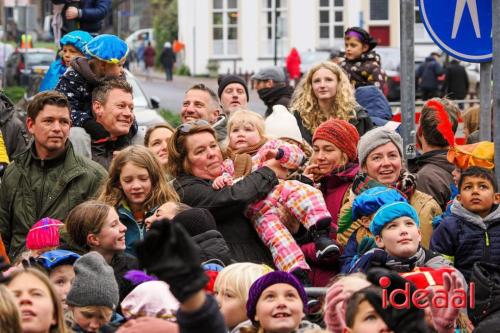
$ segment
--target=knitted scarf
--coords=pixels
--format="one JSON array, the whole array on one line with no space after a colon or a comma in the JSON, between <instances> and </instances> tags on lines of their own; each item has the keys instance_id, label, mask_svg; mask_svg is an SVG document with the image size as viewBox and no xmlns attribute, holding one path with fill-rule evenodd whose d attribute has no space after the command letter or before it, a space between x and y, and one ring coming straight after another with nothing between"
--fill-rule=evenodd
<instances>
[{"instance_id":1,"label":"knitted scarf","mask_svg":"<svg viewBox=\"0 0 500 333\"><path fill-rule=\"evenodd\" d=\"M356 175L353 182L352 190L354 194L358 195L368 189L379 186L387 187L391 187L396 189L402 193L409 201L414 194L416 187L416 176L408 171L403 169L397 181L389 186L382 184L375 179L368 175L367 173L361 172Z\"/></svg>"},{"instance_id":2,"label":"knitted scarf","mask_svg":"<svg viewBox=\"0 0 500 333\"><path fill-rule=\"evenodd\" d=\"M267 142L267 138L262 138L259 142L254 145L244 148L236 150L231 149L228 145L226 151L227 157L234 160L234 156L237 154L248 154L252 156L256 154L259 149Z\"/></svg>"},{"instance_id":3,"label":"knitted scarf","mask_svg":"<svg viewBox=\"0 0 500 333\"><path fill-rule=\"evenodd\" d=\"M425 266L426 257L424 249L420 246L419 246L416 253L412 256L408 258L403 258L393 257L387 254L387 260L385 264L389 269L394 270L398 272L408 272L412 271L416 267L420 267Z\"/></svg>"}]
</instances>

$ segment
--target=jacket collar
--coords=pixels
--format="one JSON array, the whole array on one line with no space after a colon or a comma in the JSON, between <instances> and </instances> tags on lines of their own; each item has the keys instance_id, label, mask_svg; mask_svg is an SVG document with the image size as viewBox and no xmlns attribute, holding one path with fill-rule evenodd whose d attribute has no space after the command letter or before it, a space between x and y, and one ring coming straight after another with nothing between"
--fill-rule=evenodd
<instances>
[{"instance_id":1,"label":"jacket collar","mask_svg":"<svg viewBox=\"0 0 500 333\"><path fill-rule=\"evenodd\" d=\"M495 220L500 220L500 206L498 206L487 216L484 219L480 216L465 209L455 197L452 204L451 209L452 214L462 218L471 223L479 227L484 230L488 229L487 228L486 224Z\"/></svg>"}]
</instances>

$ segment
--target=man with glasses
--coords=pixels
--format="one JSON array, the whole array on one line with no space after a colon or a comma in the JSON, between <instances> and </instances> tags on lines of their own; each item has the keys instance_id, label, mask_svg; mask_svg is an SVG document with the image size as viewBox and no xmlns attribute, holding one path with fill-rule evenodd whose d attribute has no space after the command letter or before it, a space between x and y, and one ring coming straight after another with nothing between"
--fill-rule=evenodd
<instances>
[{"instance_id":1,"label":"man with glasses","mask_svg":"<svg viewBox=\"0 0 500 333\"><path fill-rule=\"evenodd\" d=\"M181 112L181 119L182 123L189 122L201 119L207 121L213 127L217 134L217 138L219 142L225 139L226 135L225 118L221 113L221 108L218 96L213 90L201 83L193 86L186 91Z\"/></svg>"}]
</instances>

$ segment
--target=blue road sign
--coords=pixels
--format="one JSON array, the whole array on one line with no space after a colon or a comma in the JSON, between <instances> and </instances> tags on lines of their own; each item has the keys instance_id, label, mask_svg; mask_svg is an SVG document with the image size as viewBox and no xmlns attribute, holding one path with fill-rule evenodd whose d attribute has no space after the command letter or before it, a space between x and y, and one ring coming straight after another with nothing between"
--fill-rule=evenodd
<instances>
[{"instance_id":1,"label":"blue road sign","mask_svg":"<svg viewBox=\"0 0 500 333\"><path fill-rule=\"evenodd\" d=\"M486 62L492 60L493 42L492 35L493 31L492 16L492 1L499 1L497 0L419 0L419 7L422 20L427 31L436 44L444 51L452 56L465 61L472 62Z\"/></svg>"}]
</instances>

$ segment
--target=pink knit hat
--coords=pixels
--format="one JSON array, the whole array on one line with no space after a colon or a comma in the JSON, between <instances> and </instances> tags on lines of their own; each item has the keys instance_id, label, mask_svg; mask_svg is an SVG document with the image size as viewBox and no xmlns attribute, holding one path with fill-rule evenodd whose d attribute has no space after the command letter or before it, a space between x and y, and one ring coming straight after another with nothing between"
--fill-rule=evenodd
<instances>
[{"instance_id":1,"label":"pink knit hat","mask_svg":"<svg viewBox=\"0 0 500 333\"><path fill-rule=\"evenodd\" d=\"M26 240L26 247L30 250L37 250L54 247L58 247L60 243L59 228L64 225L61 221L47 217L45 217L33 225L29 231Z\"/></svg>"}]
</instances>

